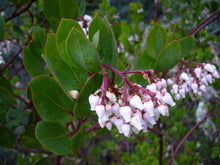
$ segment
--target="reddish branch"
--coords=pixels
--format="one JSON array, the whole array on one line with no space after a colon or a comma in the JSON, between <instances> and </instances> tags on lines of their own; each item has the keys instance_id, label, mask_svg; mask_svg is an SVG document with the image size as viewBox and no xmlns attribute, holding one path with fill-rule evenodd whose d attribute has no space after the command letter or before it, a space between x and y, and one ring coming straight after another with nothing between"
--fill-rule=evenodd
<instances>
[{"instance_id":1,"label":"reddish branch","mask_svg":"<svg viewBox=\"0 0 220 165\"><path fill-rule=\"evenodd\" d=\"M220 98L212 107L208 112L203 118L203 119L193 126L190 130L185 136L182 140L178 145L173 154L172 155L171 159L168 161L167 165L169 165L172 161L172 159L173 161L176 154L179 150L180 148L183 144L189 137L196 128L208 118L214 115L218 110L217 108L213 113L209 114L214 108L215 110L215 108L218 102L219 104L220 100Z\"/></svg>"},{"instance_id":2,"label":"reddish branch","mask_svg":"<svg viewBox=\"0 0 220 165\"><path fill-rule=\"evenodd\" d=\"M23 8L17 11L16 9L9 17L5 18L5 22L6 22L18 16L30 8L31 6L36 0L30 0L27 5Z\"/></svg>"},{"instance_id":3,"label":"reddish branch","mask_svg":"<svg viewBox=\"0 0 220 165\"><path fill-rule=\"evenodd\" d=\"M199 31L206 27L206 26L220 17L220 9L219 9L213 13L207 18L200 23L196 28L190 31L187 35L188 36L192 35L196 35Z\"/></svg>"},{"instance_id":4,"label":"reddish branch","mask_svg":"<svg viewBox=\"0 0 220 165\"><path fill-rule=\"evenodd\" d=\"M15 146L14 146L10 148L26 153L44 153L51 154L51 152L41 149L41 150L34 149L30 149L22 148Z\"/></svg>"},{"instance_id":5,"label":"reddish branch","mask_svg":"<svg viewBox=\"0 0 220 165\"><path fill-rule=\"evenodd\" d=\"M154 20L155 22L156 23L158 19L158 12L159 0L156 0L155 14Z\"/></svg>"}]
</instances>

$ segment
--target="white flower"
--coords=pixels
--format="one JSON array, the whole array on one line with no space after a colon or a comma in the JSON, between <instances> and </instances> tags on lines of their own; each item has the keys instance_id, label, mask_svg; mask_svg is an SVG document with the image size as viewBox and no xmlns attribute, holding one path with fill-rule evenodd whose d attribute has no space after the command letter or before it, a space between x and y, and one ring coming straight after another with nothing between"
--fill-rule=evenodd
<instances>
[{"instance_id":1,"label":"white flower","mask_svg":"<svg viewBox=\"0 0 220 165\"><path fill-rule=\"evenodd\" d=\"M76 90L70 90L72 91L68 91L69 95L74 99L77 99L78 98L79 92Z\"/></svg>"},{"instance_id":2,"label":"white flower","mask_svg":"<svg viewBox=\"0 0 220 165\"><path fill-rule=\"evenodd\" d=\"M189 80L189 76L188 76L185 72L181 73L180 78L180 80L184 81L182 80L187 81Z\"/></svg>"},{"instance_id":3,"label":"white flower","mask_svg":"<svg viewBox=\"0 0 220 165\"><path fill-rule=\"evenodd\" d=\"M154 116L154 105L152 101L150 100L144 103L144 111L147 112L150 117Z\"/></svg>"},{"instance_id":4,"label":"white flower","mask_svg":"<svg viewBox=\"0 0 220 165\"><path fill-rule=\"evenodd\" d=\"M162 104L157 107L157 108L161 115L165 116L169 116L169 111L167 106Z\"/></svg>"},{"instance_id":5,"label":"white flower","mask_svg":"<svg viewBox=\"0 0 220 165\"><path fill-rule=\"evenodd\" d=\"M173 101L172 97L169 93L165 93L164 97L163 95L162 97L162 101L167 104L171 105L172 107L176 105L177 104Z\"/></svg>"},{"instance_id":6,"label":"white flower","mask_svg":"<svg viewBox=\"0 0 220 165\"><path fill-rule=\"evenodd\" d=\"M198 84L196 83L192 83L191 87L193 91L193 93L197 93L198 89Z\"/></svg>"},{"instance_id":7,"label":"white flower","mask_svg":"<svg viewBox=\"0 0 220 165\"><path fill-rule=\"evenodd\" d=\"M116 96L114 96L116 95L108 91L106 93L107 98L111 101L109 102L115 103L117 100Z\"/></svg>"},{"instance_id":8,"label":"white flower","mask_svg":"<svg viewBox=\"0 0 220 165\"><path fill-rule=\"evenodd\" d=\"M5 64L5 61L4 58L2 56L0 56L0 66L1 64ZM0 52L1 53L1 52ZM0 55L1 55L1 54Z\"/></svg>"},{"instance_id":9,"label":"white flower","mask_svg":"<svg viewBox=\"0 0 220 165\"><path fill-rule=\"evenodd\" d=\"M185 95L185 90L186 89L182 88L179 90L179 93L184 99Z\"/></svg>"},{"instance_id":10,"label":"white flower","mask_svg":"<svg viewBox=\"0 0 220 165\"><path fill-rule=\"evenodd\" d=\"M177 84L173 84L175 85L172 85L173 93L176 93L174 94L178 93L178 88L179 88Z\"/></svg>"},{"instance_id":11,"label":"white flower","mask_svg":"<svg viewBox=\"0 0 220 165\"><path fill-rule=\"evenodd\" d=\"M162 79L156 82L157 89L160 90L162 88L166 88L167 86L166 80L162 78Z\"/></svg>"},{"instance_id":12,"label":"white flower","mask_svg":"<svg viewBox=\"0 0 220 165\"><path fill-rule=\"evenodd\" d=\"M120 107L118 103L114 103L111 109L112 109L112 112L117 116L119 116L119 111Z\"/></svg>"},{"instance_id":13,"label":"white flower","mask_svg":"<svg viewBox=\"0 0 220 165\"><path fill-rule=\"evenodd\" d=\"M155 83L153 83L148 85L147 85L146 89L150 89L149 90L156 93L157 92L157 88Z\"/></svg>"},{"instance_id":14,"label":"white flower","mask_svg":"<svg viewBox=\"0 0 220 165\"><path fill-rule=\"evenodd\" d=\"M171 79L167 79L167 84L169 85L173 85L174 83L175 82Z\"/></svg>"},{"instance_id":15,"label":"white flower","mask_svg":"<svg viewBox=\"0 0 220 165\"><path fill-rule=\"evenodd\" d=\"M85 21L90 22L88 21L92 21L92 17L86 14L83 16L83 17Z\"/></svg>"},{"instance_id":16,"label":"white flower","mask_svg":"<svg viewBox=\"0 0 220 165\"><path fill-rule=\"evenodd\" d=\"M206 92L206 86L205 85L201 85L199 88L202 92Z\"/></svg>"},{"instance_id":17,"label":"white flower","mask_svg":"<svg viewBox=\"0 0 220 165\"><path fill-rule=\"evenodd\" d=\"M156 124L155 118L153 116L149 116L149 114L148 113L144 113L143 116L146 121L152 126Z\"/></svg>"},{"instance_id":18,"label":"white flower","mask_svg":"<svg viewBox=\"0 0 220 165\"><path fill-rule=\"evenodd\" d=\"M141 110L143 110L144 106L142 103L141 99L138 95L134 95L130 100L130 102L129 102L131 106L132 106Z\"/></svg>"},{"instance_id":19,"label":"white flower","mask_svg":"<svg viewBox=\"0 0 220 165\"><path fill-rule=\"evenodd\" d=\"M128 106L123 106L122 108L121 106L119 112L122 117L125 121L126 123L131 121L131 116L132 112L130 107Z\"/></svg>"},{"instance_id":20,"label":"white flower","mask_svg":"<svg viewBox=\"0 0 220 165\"><path fill-rule=\"evenodd\" d=\"M142 128L143 130L142 124L140 123L142 123L141 119L138 114L133 114L131 118L131 125L135 127L135 129L136 127L139 132Z\"/></svg>"},{"instance_id":21,"label":"white flower","mask_svg":"<svg viewBox=\"0 0 220 165\"><path fill-rule=\"evenodd\" d=\"M97 105L98 105L100 97L99 99L99 96L91 94L89 97L89 102L91 107L90 110L95 111Z\"/></svg>"},{"instance_id":22,"label":"white flower","mask_svg":"<svg viewBox=\"0 0 220 165\"><path fill-rule=\"evenodd\" d=\"M215 66L210 64L206 64L204 67L205 70L212 73L213 72L216 70Z\"/></svg>"},{"instance_id":23,"label":"white flower","mask_svg":"<svg viewBox=\"0 0 220 165\"><path fill-rule=\"evenodd\" d=\"M137 13L141 13L145 11L144 10L143 8L139 8L137 11Z\"/></svg>"},{"instance_id":24,"label":"white flower","mask_svg":"<svg viewBox=\"0 0 220 165\"><path fill-rule=\"evenodd\" d=\"M122 133L122 129L123 119L119 118L118 117L115 121L115 125L119 131L119 133Z\"/></svg>"},{"instance_id":25,"label":"white flower","mask_svg":"<svg viewBox=\"0 0 220 165\"><path fill-rule=\"evenodd\" d=\"M206 77L203 77L201 80L201 81L204 85L208 85L208 83Z\"/></svg>"},{"instance_id":26,"label":"white flower","mask_svg":"<svg viewBox=\"0 0 220 165\"><path fill-rule=\"evenodd\" d=\"M110 118L110 122L114 124L115 124L116 118L116 116L111 116Z\"/></svg>"},{"instance_id":27,"label":"white flower","mask_svg":"<svg viewBox=\"0 0 220 165\"><path fill-rule=\"evenodd\" d=\"M218 78L219 78L219 75L217 71L215 71L212 73L213 77Z\"/></svg>"},{"instance_id":28,"label":"white flower","mask_svg":"<svg viewBox=\"0 0 220 165\"><path fill-rule=\"evenodd\" d=\"M175 98L176 100L180 100L181 98L181 96L178 92L176 95L175 93Z\"/></svg>"},{"instance_id":29,"label":"white flower","mask_svg":"<svg viewBox=\"0 0 220 165\"><path fill-rule=\"evenodd\" d=\"M121 127L122 129L123 134L127 137L131 136L130 135L130 131L131 129L129 124L123 123Z\"/></svg>"},{"instance_id":30,"label":"white flower","mask_svg":"<svg viewBox=\"0 0 220 165\"><path fill-rule=\"evenodd\" d=\"M195 68L194 72L195 72L197 78L200 78L202 71L202 69L200 68Z\"/></svg>"},{"instance_id":31,"label":"white flower","mask_svg":"<svg viewBox=\"0 0 220 165\"><path fill-rule=\"evenodd\" d=\"M205 77L207 81L207 82L212 83L213 82L212 77L210 74L207 74Z\"/></svg>"},{"instance_id":32,"label":"white flower","mask_svg":"<svg viewBox=\"0 0 220 165\"><path fill-rule=\"evenodd\" d=\"M99 105L96 106L96 112L99 118L102 118L103 117L105 113L105 109L104 105L99 104Z\"/></svg>"},{"instance_id":33,"label":"white flower","mask_svg":"<svg viewBox=\"0 0 220 165\"><path fill-rule=\"evenodd\" d=\"M109 120L107 123L106 121L106 128L110 131L112 128L112 124Z\"/></svg>"},{"instance_id":34,"label":"white flower","mask_svg":"<svg viewBox=\"0 0 220 165\"><path fill-rule=\"evenodd\" d=\"M148 132L148 130L147 127L148 129L148 124L146 120L142 120L143 132L144 133Z\"/></svg>"},{"instance_id":35,"label":"white flower","mask_svg":"<svg viewBox=\"0 0 220 165\"><path fill-rule=\"evenodd\" d=\"M105 124L106 126L106 121L101 118L98 118L98 122L101 128L104 128Z\"/></svg>"}]
</instances>

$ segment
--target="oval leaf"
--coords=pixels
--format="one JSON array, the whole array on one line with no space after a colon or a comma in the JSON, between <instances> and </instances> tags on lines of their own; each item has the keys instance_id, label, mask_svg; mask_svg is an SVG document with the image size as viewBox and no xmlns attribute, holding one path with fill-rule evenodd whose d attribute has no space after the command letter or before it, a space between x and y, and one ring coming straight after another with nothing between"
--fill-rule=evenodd
<instances>
[{"instance_id":1,"label":"oval leaf","mask_svg":"<svg viewBox=\"0 0 220 165\"><path fill-rule=\"evenodd\" d=\"M156 61L156 70L158 71L165 72L174 67L179 61L180 58L181 60L181 48L180 44L176 41L174 41L172 42L165 47L160 53Z\"/></svg>"},{"instance_id":2,"label":"oval leaf","mask_svg":"<svg viewBox=\"0 0 220 165\"><path fill-rule=\"evenodd\" d=\"M73 100L72 102L69 98L61 88L54 78L47 76L39 76L31 81L29 84L32 94L33 102L36 109L41 116L47 120L51 121L56 122L68 121L69 117L68 115L68 111L72 110L74 105Z\"/></svg>"},{"instance_id":3,"label":"oval leaf","mask_svg":"<svg viewBox=\"0 0 220 165\"><path fill-rule=\"evenodd\" d=\"M9 108L11 107L9 106L16 104L16 101L12 95L9 91L5 89L0 87L0 111L4 111Z\"/></svg>"},{"instance_id":4,"label":"oval leaf","mask_svg":"<svg viewBox=\"0 0 220 165\"><path fill-rule=\"evenodd\" d=\"M15 144L16 137L15 136L12 131L8 128L3 126L1 126L0 129L0 136L1 134L0 139L0 146L9 147L10 147Z\"/></svg>"},{"instance_id":5,"label":"oval leaf","mask_svg":"<svg viewBox=\"0 0 220 165\"><path fill-rule=\"evenodd\" d=\"M46 121L42 121L38 123L36 127L36 135L38 140L47 148L54 153L57 154L61 155L65 155L71 152L70 145L70 137L68 132L65 128L65 127L58 123L53 123Z\"/></svg>"},{"instance_id":6,"label":"oval leaf","mask_svg":"<svg viewBox=\"0 0 220 165\"><path fill-rule=\"evenodd\" d=\"M182 58L187 56L189 54L193 47L194 43L194 36L186 36L188 37L183 37L185 38L181 39L179 43L180 43L182 50Z\"/></svg>"}]
</instances>

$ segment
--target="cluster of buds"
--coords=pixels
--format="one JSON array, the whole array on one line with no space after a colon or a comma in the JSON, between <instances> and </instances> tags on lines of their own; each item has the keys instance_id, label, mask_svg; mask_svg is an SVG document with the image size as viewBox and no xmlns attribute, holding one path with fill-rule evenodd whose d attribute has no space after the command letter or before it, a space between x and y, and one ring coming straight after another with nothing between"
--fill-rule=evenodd
<instances>
[{"instance_id":1,"label":"cluster of buds","mask_svg":"<svg viewBox=\"0 0 220 165\"><path fill-rule=\"evenodd\" d=\"M175 77L172 78L167 80L168 84L171 85L171 92L176 100L179 100L183 98L188 94L192 94L192 93L197 96L201 96L203 92L206 92L206 89L209 84L210 83L214 82L216 78L220 78L217 70L215 66L211 64L190 63L190 62L181 61L181 63L178 68L178 70Z\"/></svg>"},{"instance_id":2,"label":"cluster of buds","mask_svg":"<svg viewBox=\"0 0 220 165\"><path fill-rule=\"evenodd\" d=\"M10 53L11 49L16 45L14 45L16 41L14 40L4 40L6 41L1 41L0 44L0 55L5 54L6 54Z\"/></svg>"},{"instance_id":3,"label":"cluster of buds","mask_svg":"<svg viewBox=\"0 0 220 165\"><path fill-rule=\"evenodd\" d=\"M134 34L128 37L128 41L133 45L134 43L139 41L139 39L138 35Z\"/></svg>"},{"instance_id":4,"label":"cluster of buds","mask_svg":"<svg viewBox=\"0 0 220 165\"><path fill-rule=\"evenodd\" d=\"M124 77L123 78L124 82L126 81L128 88L125 84L123 87L119 88L116 86L112 87L112 86L108 88L106 85L102 85L102 87L93 94L89 95L89 102L91 107L91 111L95 111L98 117L98 121L101 128L105 127L109 130L111 130L114 124L120 133L128 137L133 133L138 134L142 130L144 133L148 131L149 128L152 128L161 115L168 116L169 112L168 105L175 106L175 102L173 100L171 96L167 91L167 84L165 79L158 79L148 85L144 88L137 84L134 84ZM109 83L111 82L105 81ZM105 86L106 88L102 88Z\"/></svg>"}]
</instances>

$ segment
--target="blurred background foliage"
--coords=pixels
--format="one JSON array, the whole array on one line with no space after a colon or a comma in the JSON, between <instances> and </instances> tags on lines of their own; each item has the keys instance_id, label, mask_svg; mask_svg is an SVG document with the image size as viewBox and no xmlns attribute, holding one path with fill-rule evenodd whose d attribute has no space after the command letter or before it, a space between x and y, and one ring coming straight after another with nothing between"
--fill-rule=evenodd
<instances>
[{"instance_id":1,"label":"blurred background foliage","mask_svg":"<svg viewBox=\"0 0 220 165\"><path fill-rule=\"evenodd\" d=\"M43 165L54 164L59 158L60 164L101 164L146 165L148 164L155 165L159 163L159 143L157 133L151 132L126 138L120 135L115 131L110 132L105 129L101 129L96 132L92 132L85 136L82 144L74 156L72 153L66 156L60 157L49 152L43 153L34 153L34 151L43 149L41 145L36 139L35 134L35 125L41 119L28 99L29 92L26 88L28 83L32 78L24 69L21 45L22 47L28 45L40 67L45 74L49 73L40 55L44 52L46 37L38 37L38 33L44 35L48 32L55 32L61 15L51 19L45 20L45 12L43 0L1 0L0 7L1 11L0 22L0 38L1 44L0 48L1 56L5 62L1 63L1 72L0 85L13 93L5 100L6 104L1 103L0 112L0 164L9 165L17 164L22 165L28 164ZM168 36L168 41L177 40L184 37L201 22L214 12L220 8L220 1L216 0L163 0L159 1L149 0L78 0L79 8L79 17L88 14L94 17L97 12L103 18L106 14L112 26L118 45L118 49L119 60L117 68L121 69L125 69L133 68L133 61L136 54L145 48L146 39L150 30L156 22L164 27ZM200 99L189 96L178 104L176 107L170 110L170 117L161 117L161 126L163 134L163 164L166 164L171 157L172 153L172 147L176 148L179 143L193 126L204 116L206 111L214 106L219 98L220 81L218 79L204 96ZM220 164L220 144L219 140L220 126L220 120L219 115L220 103L215 108L219 110L212 117L208 119L197 128L192 133L179 150L175 157L175 164L181 165L186 164L206 164L215 165ZM219 68L220 44L220 19L218 18L208 25L195 35L195 41L193 50L187 57L188 61L209 62L215 63ZM96 115L91 115L85 127L93 125L97 120ZM18 53L10 67L4 66ZM25 9L25 11L18 13L21 9ZM35 39L30 42L31 38ZM157 14L155 17L155 10Z\"/></svg>"}]
</instances>

